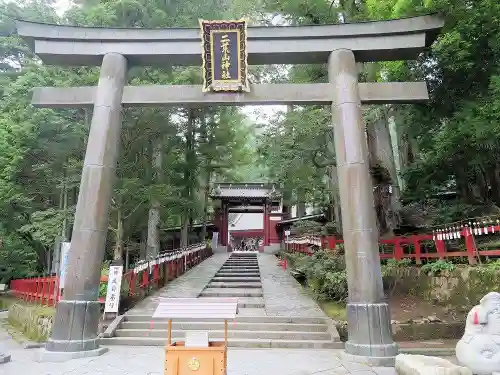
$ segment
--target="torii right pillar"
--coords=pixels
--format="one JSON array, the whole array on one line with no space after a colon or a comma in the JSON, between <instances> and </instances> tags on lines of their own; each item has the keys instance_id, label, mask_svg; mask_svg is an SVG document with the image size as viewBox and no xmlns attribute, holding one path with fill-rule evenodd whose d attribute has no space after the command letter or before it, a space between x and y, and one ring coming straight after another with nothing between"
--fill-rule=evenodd
<instances>
[{"instance_id":1,"label":"torii right pillar","mask_svg":"<svg viewBox=\"0 0 500 375\"><path fill-rule=\"evenodd\" d=\"M332 52L329 58L328 67L329 80L334 94L332 105L332 115L335 143L336 161L340 192L341 210L349 295L347 307L348 321L348 340L345 345L345 356L352 360L378 366L393 366L398 350L397 344L392 340L389 307L384 297L378 243L379 239L369 165L367 140L361 110L361 105L358 87L358 75L354 53L346 49L340 49Z\"/></svg>"}]
</instances>

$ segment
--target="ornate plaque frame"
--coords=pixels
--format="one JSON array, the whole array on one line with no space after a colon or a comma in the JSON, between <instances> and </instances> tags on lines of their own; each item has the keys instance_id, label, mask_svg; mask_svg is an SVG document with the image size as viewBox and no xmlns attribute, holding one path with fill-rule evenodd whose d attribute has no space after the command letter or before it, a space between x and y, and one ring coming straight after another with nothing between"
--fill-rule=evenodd
<instances>
[{"instance_id":1,"label":"ornate plaque frame","mask_svg":"<svg viewBox=\"0 0 500 375\"><path fill-rule=\"evenodd\" d=\"M203 92L215 91L238 92L249 92L247 55L247 21L243 19L237 20L222 21L218 20L214 21L199 20L201 30L202 52ZM237 52L237 56L231 56L231 63L237 63L237 77L231 77L224 79L220 77L216 77L216 69L221 67L221 63L215 60L215 35L222 33L229 34L233 37L232 41L237 40L237 45L235 48Z\"/></svg>"}]
</instances>

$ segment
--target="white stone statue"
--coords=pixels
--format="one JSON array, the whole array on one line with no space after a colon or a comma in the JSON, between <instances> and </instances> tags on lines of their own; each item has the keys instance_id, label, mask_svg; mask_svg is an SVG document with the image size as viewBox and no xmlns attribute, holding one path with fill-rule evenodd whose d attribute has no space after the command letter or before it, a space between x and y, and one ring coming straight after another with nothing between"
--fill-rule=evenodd
<instances>
[{"instance_id":1,"label":"white stone statue","mask_svg":"<svg viewBox=\"0 0 500 375\"><path fill-rule=\"evenodd\" d=\"M470 368L475 375L500 375L500 293L494 292L490 292L480 300L480 304L472 308L467 317L464 335L457 344L456 349L456 355L457 359L461 365Z\"/></svg>"},{"instance_id":2,"label":"white stone statue","mask_svg":"<svg viewBox=\"0 0 500 375\"><path fill-rule=\"evenodd\" d=\"M395 368L398 375L472 375L470 369L452 364L450 361L441 358L429 356L418 355L398 354L395 361Z\"/></svg>"}]
</instances>

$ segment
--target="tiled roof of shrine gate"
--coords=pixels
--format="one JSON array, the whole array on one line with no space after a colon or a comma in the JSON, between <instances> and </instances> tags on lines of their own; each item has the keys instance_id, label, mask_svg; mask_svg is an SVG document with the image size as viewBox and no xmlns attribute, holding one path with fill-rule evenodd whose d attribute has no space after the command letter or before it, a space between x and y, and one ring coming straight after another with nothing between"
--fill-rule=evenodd
<instances>
[{"instance_id":1,"label":"tiled roof of shrine gate","mask_svg":"<svg viewBox=\"0 0 500 375\"><path fill-rule=\"evenodd\" d=\"M215 183L211 193L211 198L280 198L281 194L276 184L254 183Z\"/></svg>"}]
</instances>

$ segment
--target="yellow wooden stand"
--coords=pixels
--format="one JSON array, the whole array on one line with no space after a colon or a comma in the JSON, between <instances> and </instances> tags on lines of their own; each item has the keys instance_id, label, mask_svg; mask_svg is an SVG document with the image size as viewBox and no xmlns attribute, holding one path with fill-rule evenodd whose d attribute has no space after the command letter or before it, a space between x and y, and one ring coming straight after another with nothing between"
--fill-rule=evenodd
<instances>
[{"instance_id":1,"label":"yellow wooden stand","mask_svg":"<svg viewBox=\"0 0 500 375\"><path fill-rule=\"evenodd\" d=\"M187 298L162 298L152 318L168 319L168 340L165 349L165 375L227 375L228 320L235 319L238 310L236 298L209 298L205 299ZM198 347L193 343L189 346L183 341L172 342L172 318L177 319L219 319L224 320L224 342L209 342L207 347L206 337Z\"/></svg>"},{"instance_id":2,"label":"yellow wooden stand","mask_svg":"<svg viewBox=\"0 0 500 375\"><path fill-rule=\"evenodd\" d=\"M169 319L168 336L168 343L165 349L166 354L165 375L226 375L227 371L227 353L228 323L225 319L225 338L224 342L209 342L209 347L200 347L196 348L184 346L184 342L177 342L171 343L171 333L172 321Z\"/></svg>"}]
</instances>

